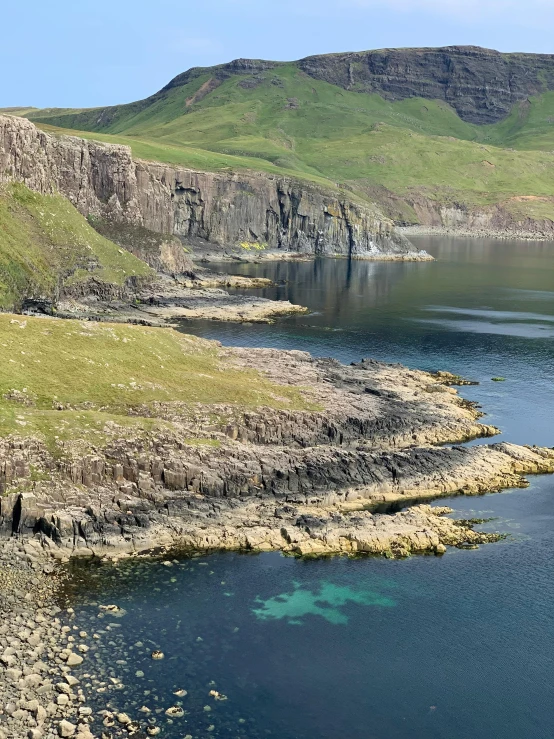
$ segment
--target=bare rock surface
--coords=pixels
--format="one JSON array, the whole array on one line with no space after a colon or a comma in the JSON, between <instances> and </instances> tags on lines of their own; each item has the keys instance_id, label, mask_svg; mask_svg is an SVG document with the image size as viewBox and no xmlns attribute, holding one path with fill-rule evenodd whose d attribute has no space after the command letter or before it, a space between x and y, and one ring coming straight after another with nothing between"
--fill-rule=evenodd
<instances>
[{"instance_id":1,"label":"bare rock surface","mask_svg":"<svg viewBox=\"0 0 554 739\"><path fill-rule=\"evenodd\" d=\"M187 278L172 279L162 275L155 281L141 288L133 302L112 299L104 300L95 295L83 296L80 300L66 299L59 301L56 308L57 315L66 318L84 318L109 321L136 323L161 326L174 319L197 319L239 322L251 322L268 323L281 316L308 312L306 308L283 300L272 300L254 295L248 296L229 292L223 287L240 288L257 288L266 286L272 282L261 278L249 278L208 272L204 271Z\"/></svg>"}]
</instances>

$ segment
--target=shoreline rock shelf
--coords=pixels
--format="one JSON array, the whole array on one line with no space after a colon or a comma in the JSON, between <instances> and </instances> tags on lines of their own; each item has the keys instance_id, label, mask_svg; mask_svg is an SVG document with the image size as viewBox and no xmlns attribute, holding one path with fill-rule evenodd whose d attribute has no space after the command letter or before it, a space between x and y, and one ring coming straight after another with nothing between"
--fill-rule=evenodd
<instances>
[{"instance_id":1,"label":"shoreline rock shelf","mask_svg":"<svg viewBox=\"0 0 554 739\"><path fill-rule=\"evenodd\" d=\"M313 410L291 410L263 407L245 409L233 404L195 405L174 401L151 403L133 410L136 415L166 422L155 430L106 424L105 444L84 450L78 439L60 442L54 455L40 439L11 436L0 441L0 536L38 537L54 557L119 555L161 546L200 549L280 550L300 555L374 553L403 556L416 551L441 551L445 545L488 539L459 525L426 506L415 506L394 515L370 512L378 504L438 498L453 493L477 494L527 484L522 475L554 472L554 450L523 447L505 443L463 447L459 442L497 434L498 430L479 421L480 413L450 385L465 382L447 373L432 374L368 360L347 367L330 359L315 359L303 352L219 347L220 369L257 371L271 381L275 393L296 388Z\"/></svg>"},{"instance_id":2,"label":"shoreline rock shelf","mask_svg":"<svg viewBox=\"0 0 554 739\"><path fill-rule=\"evenodd\" d=\"M255 371L265 376L276 397L296 389L304 398L305 410L218 403L192 405L179 401L155 402L133 409L136 414L167 423L155 430L106 423L104 443L93 448L81 439L64 440L54 453L44 439L11 435L0 442L0 739L53 739L57 737L96 739L116 730L128 735L140 731L146 719L97 708L106 689L106 704L124 684L115 676L109 685L93 671L103 629L78 626L72 608L60 608L67 570L60 564L72 557L100 557L117 561L119 557L226 549L286 552L296 556L357 555L406 556L416 553L444 554L449 545L469 549L503 538L501 534L474 531L472 522L449 519L450 507L432 507L423 501L454 493L477 494L526 484L523 474L554 472L554 450L501 443L481 446L461 446L460 441L497 434L496 428L483 424L474 405L460 398L452 385L468 382L447 372L433 374L368 360L349 366L299 352L226 348L210 344L219 357L221 371ZM118 618L126 613L116 602L98 606L99 617ZM10 402L35 402L29 392L10 395ZM395 513L375 512L390 503L403 510ZM166 716L180 716L181 707L165 707ZM146 733L154 736L159 728L150 722ZM164 653L154 650L152 660L162 659Z\"/></svg>"}]
</instances>

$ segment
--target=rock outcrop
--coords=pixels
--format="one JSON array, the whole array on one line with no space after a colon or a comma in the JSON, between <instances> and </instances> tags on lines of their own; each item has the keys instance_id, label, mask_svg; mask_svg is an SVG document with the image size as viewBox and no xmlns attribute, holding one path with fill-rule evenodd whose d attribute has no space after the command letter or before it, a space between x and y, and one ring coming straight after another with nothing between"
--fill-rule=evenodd
<instances>
[{"instance_id":1,"label":"rock outcrop","mask_svg":"<svg viewBox=\"0 0 554 739\"><path fill-rule=\"evenodd\" d=\"M406 229L406 234L430 233L507 238L516 238L551 241L554 237L554 222L546 217L533 217L521 210L527 205L533 206L537 201L551 206L554 202L552 197L516 196L496 204L479 206L455 203L443 204L421 195L405 198L417 215L419 225Z\"/></svg>"},{"instance_id":2,"label":"rock outcrop","mask_svg":"<svg viewBox=\"0 0 554 739\"><path fill-rule=\"evenodd\" d=\"M456 379L368 361L347 368L332 360L316 360L298 351L221 349L229 367L241 366L263 371L273 383L298 387L318 409L297 411L212 405L193 408L171 401L135 408L137 415L163 419L166 427L132 434L113 423L105 445L84 452L80 443L61 442L55 455L39 439L4 439L0 444L0 535L38 535L65 551L83 554L138 551L161 545L209 549L278 549L299 554L371 552L404 555L414 551L443 551L445 545L487 541L486 535L470 533L425 507L390 515L367 508L394 503L400 508L408 503L461 492L473 494L524 484L523 473L554 472L554 450L499 444L488 446L443 446L447 443L496 434L496 429L478 422L479 413L449 386Z\"/></svg>"},{"instance_id":3,"label":"rock outcrop","mask_svg":"<svg viewBox=\"0 0 554 739\"><path fill-rule=\"evenodd\" d=\"M422 258L406 238L396 233L393 223L368 204L359 203L338 192L332 193L316 187L280 177L259 173L210 173L133 160L129 147L101 143L69 136L53 136L37 129L29 120L0 115L0 182L18 181L43 194L57 191L69 199L82 214L147 229L156 233L174 235L187 239L196 237L220 245L235 246L242 243L262 251L267 249L312 254L364 257Z\"/></svg>"},{"instance_id":4,"label":"rock outcrop","mask_svg":"<svg viewBox=\"0 0 554 739\"><path fill-rule=\"evenodd\" d=\"M554 55L540 54L504 54L497 51L471 46L452 46L440 48L385 49L371 51L312 56L298 62L299 67L310 76L350 90L378 94L387 99L396 100L414 97L447 101L462 119L475 124L490 124L500 121L510 113L515 104L537 94L554 89Z\"/></svg>"}]
</instances>

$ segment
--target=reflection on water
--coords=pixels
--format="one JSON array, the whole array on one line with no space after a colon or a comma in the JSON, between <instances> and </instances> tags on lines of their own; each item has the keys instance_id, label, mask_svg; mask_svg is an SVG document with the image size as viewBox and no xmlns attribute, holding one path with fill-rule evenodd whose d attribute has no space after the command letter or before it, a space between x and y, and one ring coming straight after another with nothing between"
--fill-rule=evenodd
<instances>
[{"instance_id":1,"label":"reflection on water","mask_svg":"<svg viewBox=\"0 0 554 739\"><path fill-rule=\"evenodd\" d=\"M530 339L533 338L546 338L550 339L554 337L554 326L519 323L512 322L508 323L496 323L484 321L456 321L440 319L423 319L419 318L414 320L422 324L433 325L445 329L450 329L454 331L463 332L485 334L495 334L505 336L518 337Z\"/></svg>"},{"instance_id":2,"label":"reflection on water","mask_svg":"<svg viewBox=\"0 0 554 739\"><path fill-rule=\"evenodd\" d=\"M554 315L551 316L544 314L525 312L492 310L463 308L455 308L444 306L427 306L424 310L440 313L447 313L493 319L497 321L509 321L513 320L524 321L533 321L554 322Z\"/></svg>"},{"instance_id":3,"label":"reflection on water","mask_svg":"<svg viewBox=\"0 0 554 739\"><path fill-rule=\"evenodd\" d=\"M333 356L347 363L368 356L430 370L445 369L479 381L481 386L461 389L464 395L481 403L488 414L487 421L503 429L503 439L521 443L554 445L554 435L551 419L554 414L552 379L554 375L554 244L507 241L419 238L416 245L437 257L434 263L382 263L325 259L312 262L221 266L241 274L268 277L283 284L256 293L271 298L286 299L308 306L311 314L283 319L272 325L223 324L215 322L182 322L182 330L222 341L225 345L262 346L306 350L318 356ZM501 388L490 380L499 375L508 380Z\"/></svg>"}]
</instances>

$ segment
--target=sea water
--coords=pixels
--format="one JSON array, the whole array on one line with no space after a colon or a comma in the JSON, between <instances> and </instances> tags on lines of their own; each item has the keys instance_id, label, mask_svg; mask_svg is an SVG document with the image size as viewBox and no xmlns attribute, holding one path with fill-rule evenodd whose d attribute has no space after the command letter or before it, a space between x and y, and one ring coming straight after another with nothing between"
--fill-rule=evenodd
<instances>
[{"instance_id":1,"label":"sea water","mask_svg":"<svg viewBox=\"0 0 554 739\"><path fill-rule=\"evenodd\" d=\"M93 672L115 687L90 695L96 711L107 704L161 728L159 736L171 739L218 737L296 739L554 739L554 478L537 477L528 489L450 500L458 518L486 518L483 529L508 533L508 539L470 551L452 549L443 557L419 556L404 560L372 558L302 561L276 554L247 555L173 556L166 561L129 561L119 565L76 564L70 596L79 622L100 636L81 668L82 676ZM485 421L501 427L503 440L554 446L554 245L542 243L428 238L416 241L438 258L433 264L324 261L233 266L233 273L270 277L281 284L260 293L306 305L311 312L266 325L184 323L181 329L229 344L301 349L347 362L372 357L425 369L444 369L477 380L481 385L461 388L465 396L480 402L488 414ZM98 607L112 602L124 609L117 619ZM175 704L185 715L173 719L164 712ZM162 661L150 658L154 649L165 653Z\"/></svg>"}]
</instances>

